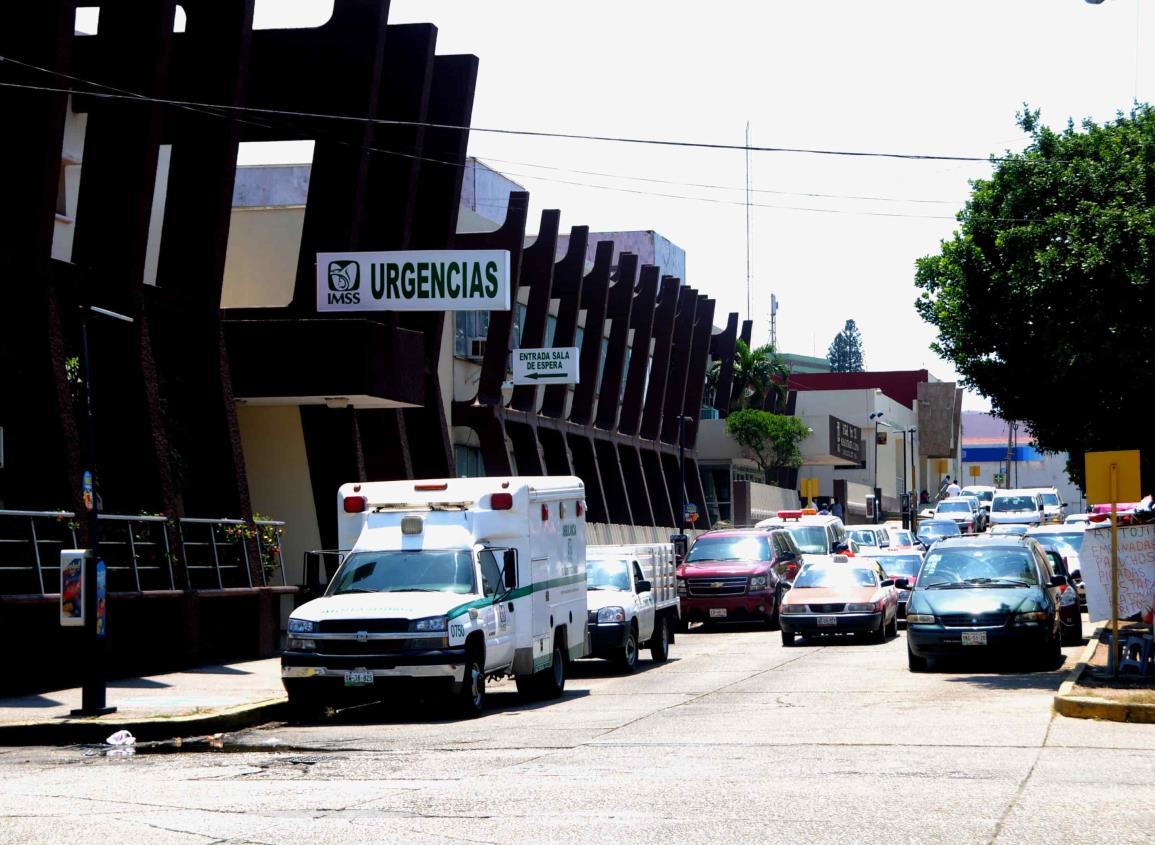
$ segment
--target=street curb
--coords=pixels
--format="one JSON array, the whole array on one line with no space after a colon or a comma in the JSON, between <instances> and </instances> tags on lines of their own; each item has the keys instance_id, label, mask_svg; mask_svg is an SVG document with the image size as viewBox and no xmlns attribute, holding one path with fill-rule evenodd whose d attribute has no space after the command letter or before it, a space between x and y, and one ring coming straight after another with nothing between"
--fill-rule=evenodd
<instances>
[{"instance_id":1,"label":"street curb","mask_svg":"<svg viewBox=\"0 0 1155 845\"><path fill-rule=\"evenodd\" d=\"M1100 641L1100 635L1107 625L1102 625L1095 630L1076 664L1060 687L1054 699L1053 709L1058 714L1072 718L1091 719L1108 721L1155 724L1155 704L1129 704L1091 697L1073 695L1073 690L1082 674L1089 664Z\"/></svg>"},{"instance_id":2,"label":"street curb","mask_svg":"<svg viewBox=\"0 0 1155 845\"><path fill-rule=\"evenodd\" d=\"M139 742L217 733L236 730L275 720L283 716L287 708L287 697L278 697L212 712L182 716L133 719L70 719L0 724L0 746L59 745L104 743L107 737L120 730L128 730Z\"/></svg>"}]
</instances>

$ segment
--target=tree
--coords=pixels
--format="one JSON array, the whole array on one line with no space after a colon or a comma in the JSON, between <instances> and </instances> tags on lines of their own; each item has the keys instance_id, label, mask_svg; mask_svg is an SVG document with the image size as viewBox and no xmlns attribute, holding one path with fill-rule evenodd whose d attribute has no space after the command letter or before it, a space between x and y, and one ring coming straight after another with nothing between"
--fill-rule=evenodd
<instances>
[{"instance_id":1,"label":"tree","mask_svg":"<svg viewBox=\"0 0 1155 845\"><path fill-rule=\"evenodd\" d=\"M726 419L726 432L738 443L748 451L763 473L764 479L769 480L771 473L780 469L795 468L801 465L802 457L799 446L810 430L798 418L755 409L743 409L732 412Z\"/></svg>"},{"instance_id":2,"label":"tree","mask_svg":"<svg viewBox=\"0 0 1155 845\"><path fill-rule=\"evenodd\" d=\"M736 344L732 381L732 399L729 410L738 410L744 408L777 408L783 404L788 394L788 383L790 369L773 345L768 344L752 349L740 338ZM708 382L716 388L721 362L714 362L707 377ZM715 397L715 408L718 402L724 401L724 397Z\"/></svg>"},{"instance_id":3,"label":"tree","mask_svg":"<svg viewBox=\"0 0 1155 845\"><path fill-rule=\"evenodd\" d=\"M1039 112L1026 109L1017 115L1018 124L1032 139L1024 150L995 159L992 177L972 182L972 196L958 216L959 230L932 255L917 260L918 313L939 331L933 350L953 363L964 383L990 399L995 415L1025 423L1040 450L1069 453L1068 474L1082 486L1084 450L1142 449L1146 492L1155 478L1149 407L1155 386L1152 272L1155 268L1155 113L1149 105L1141 105L1101 126L1087 120L1058 133L1040 124Z\"/></svg>"},{"instance_id":4,"label":"tree","mask_svg":"<svg viewBox=\"0 0 1155 845\"><path fill-rule=\"evenodd\" d=\"M861 335L853 319L849 319L845 322L843 330L836 335L829 348L827 358L833 372L862 372L864 368L864 359L861 341Z\"/></svg>"}]
</instances>

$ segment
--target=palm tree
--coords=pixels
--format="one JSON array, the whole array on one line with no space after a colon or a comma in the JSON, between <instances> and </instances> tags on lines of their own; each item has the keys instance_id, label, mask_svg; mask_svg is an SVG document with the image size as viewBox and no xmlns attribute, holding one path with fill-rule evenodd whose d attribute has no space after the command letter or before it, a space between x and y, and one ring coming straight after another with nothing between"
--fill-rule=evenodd
<instances>
[{"instance_id":1,"label":"palm tree","mask_svg":"<svg viewBox=\"0 0 1155 845\"><path fill-rule=\"evenodd\" d=\"M743 341L739 339L736 345L733 370L733 388L730 410L749 408L776 410L788 394L788 378L791 370L772 345L768 344L752 349ZM712 372L714 385L717 379L716 373ZM713 367L720 367L717 361Z\"/></svg>"}]
</instances>

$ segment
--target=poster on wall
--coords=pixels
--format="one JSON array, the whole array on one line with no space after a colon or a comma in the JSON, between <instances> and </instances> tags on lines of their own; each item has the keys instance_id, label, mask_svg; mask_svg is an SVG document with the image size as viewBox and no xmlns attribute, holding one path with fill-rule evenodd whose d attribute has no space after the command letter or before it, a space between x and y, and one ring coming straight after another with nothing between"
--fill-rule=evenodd
<instances>
[{"instance_id":1,"label":"poster on wall","mask_svg":"<svg viewBox=\"0 0 1155 845\"><path fill-rule=\"evenodd\" d=\"M85 583L86 569L92 551L81 549L61 550L60 557L60 625L68 627L79 627L85 625Z\"/></svg>"},{"instance_id":2,"label":"poster on wall","mask_svg":"<svg viewBox=\"0 0 1155 845\"><path fill-rule=\"evenodd\" d=\"M1118 527L1119 591L1119 619L1127 619L1138 613L1149 622L1155 597L1155 524ZM1111 613L1111 547L1109 527L1104 525L1086 530L1079 556L1081 571L1086 591L1089 617L1095 621L1110 619Z\"/></svg>"}]
</instances>

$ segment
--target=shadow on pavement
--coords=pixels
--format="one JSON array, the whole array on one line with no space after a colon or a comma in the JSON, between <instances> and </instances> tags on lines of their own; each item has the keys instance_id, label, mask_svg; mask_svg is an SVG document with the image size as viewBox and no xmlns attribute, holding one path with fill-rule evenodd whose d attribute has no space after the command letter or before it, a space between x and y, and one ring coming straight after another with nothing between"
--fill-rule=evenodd
<instances>
[{"instance_id":1,"label":"shadow on pavement","mask_svg":"<svg viewBox=\"0 0 1155 845\"><path fill-rule=\"evenodd\" d=\"M1021 661L1001 660L984 660L977 658L958 658L951 660L938 660L930 670L931 674L957 673L944 679L951 683L972 685L989 689L1008 690L1057 690L1066 678L1070 668L1065 659L1046 668L1025 666ZM956 674L964 671L972 674Z\"/></svg>"},{"instance_id":2,"label":"shadow on pavement","mask_svg":"<svg viewBox=\"0 0 1155 845\"><path fill-rule=\"evenodd\" d=\"M655 669L662 665L654 662L646 657L641 657L634 672L630 673L623 671L612 661L601 659L580 660L567 665L568 678L576 679L626 677L636 676ZM670 657L667 663L677 663L677 658Z\"/></svg>"}]
</instances>

